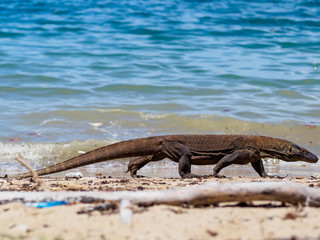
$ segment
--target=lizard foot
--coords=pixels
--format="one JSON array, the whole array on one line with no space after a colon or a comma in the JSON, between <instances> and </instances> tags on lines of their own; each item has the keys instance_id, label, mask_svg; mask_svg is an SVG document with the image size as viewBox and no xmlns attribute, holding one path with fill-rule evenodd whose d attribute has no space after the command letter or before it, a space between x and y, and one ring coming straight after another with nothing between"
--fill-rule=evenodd
<instances>
[{"instance_id":1,"label":"lizard foot","mask_svg":"<svg viewBox=\"0 0 320 240\"><path fill-rule=\"evenodd\" d=\"M131 175L132 178L150 178L150 177L142 175Z\"/></svg>"},{"instance_id":2,"label":"lizard foot","mask_svg":"<svg viewBox=\"0 0 320 240\"><path fill-rule=\"evenodd\" d=\"M135 169L133 169L128 166L128 169L124 172L126 173L130 172L131 177L134 178L139 178L140 176L141 175L137 175L137 170Z\"/></svg>"},{"instance_id":3,"label":"lizard foot","mask_svg":"<svg viewBox=\"0 0 320 240\"><path fill-rule=\"evenodd\" d=\"M201 175L191 174L193 173L189 173L181 175L182 178L203 178L205 177Z\"/></svg>"},{"instance_id":4,"label":"lizard foot","mask_svg":"<svg viewBox=\"0 0 320 240\"><path fill-rule=\"evenodd\" d=\"M124 172L127 173L130 171L130 174L132 178L148 178L148 176L141 175L137 175L137 171L134 171L128 170Z\"/></svg>"},{"instance_id":5,"label":"lizard foot","mask_svg":"<svg viewBox=\"0 0 320 240\"><path fill-rule=\"evenodd\" d=\"M288 175L281 177L283 176L275 175L268 175L269 178L278 179L283 179L287 177L288 177Z\"/></svg>"}]
</instances>

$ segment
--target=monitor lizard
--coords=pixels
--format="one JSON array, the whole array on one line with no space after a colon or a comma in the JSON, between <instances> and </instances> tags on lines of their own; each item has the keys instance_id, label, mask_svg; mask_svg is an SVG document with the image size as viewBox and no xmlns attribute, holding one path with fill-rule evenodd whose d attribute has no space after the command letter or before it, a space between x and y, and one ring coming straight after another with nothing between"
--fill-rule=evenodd
<instances>
[{"instance_id":1,"label":"monitor lizard","mask_svg":"<svg viewBox=\"0 0 320 240\"><path fill-rule=\"evenodd\" d=\"M311 163L315 163L319 160L317 156L305 149L289 141L277 138L264 136L246 135L165 135L160 136L141 138L124 141L109 145L90 151L86 153L36 171L38 175L43 175L55 173L95 163L116 159L132 157L139 157L130 161L128 165L128 170L133 178L137 176L137 171L150 162L159 161L166 158L178 163L178 167L179 175L183 178L202 177L191 173L191 165L209 165L216 164L213 170L213 176L218 177L221 170L226 167L232 164L238 164L242 165L250 163L256 172L262 177L269 177L265 171L262 159L267 158L275 158L289 162L302 161ZM32 173L29 172L8 176L18 178L32 177Z\"/></svg>"}]
</instances>

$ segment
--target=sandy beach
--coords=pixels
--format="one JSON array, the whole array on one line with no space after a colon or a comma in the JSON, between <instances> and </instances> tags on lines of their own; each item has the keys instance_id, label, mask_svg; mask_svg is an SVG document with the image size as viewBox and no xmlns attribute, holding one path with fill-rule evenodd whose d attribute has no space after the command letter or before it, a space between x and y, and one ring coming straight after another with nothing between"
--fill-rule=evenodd
<instances>
[{"instance_id":1,"label":"sandy beach","mask_svg":"<svg viewBox=\"0 0 320 240\"><path fill-rule=\"evenodd\" d=\"M27 206L20 202L0 204L0 239L320 239L320 227L319 222L320 208L306 207L267 201L261 202L255 202L243 203L233 202L214 205L197 207L191 206L174 206L162 205L147 207L132 206L133 217L129 223L121 223L118 209L110 209L90 210L99 203L71 204L44 208L39 208ZM228 183L288 181L315 188L320 188L320 179L312 177L298 178L292 177L281 180L277 179L264 179L252 177L234 177L219 179L197 179L163 178L154 177L137 179L108 177L86 177L78 179L52 178L46 177L41 179L50 191L102 191L106 192L125 191L139 191L173 189L219 181ZM21 180L7 179L1 181L1 191L39 191L40 187L29 179Z\"/></svg>"},{"instance_id":2,"label":"sandy beach","mask_svg":"<svg viewBox=\"0 0 320 240\"><path fill-rule=\"evenodd\" d=\"M0 240L200 240L204 239L239 240L320 240L320 162L309 154L304 160L305 148L320 157L320 16L320 0L282 1L247 1L241 0L219 1L122 0L82 1L9 0L0 2L0 98ZM27 171L20 158L36 170L72 159L54 174L39 178L22 180L6 178ZM181 171L189 173L188 158L191 153L192 174L203 175L212 174L216 159L229 155L219 165L225 167L219 173L226 178L203 178L181 179ZM181 202L150 201L149 205L133 200L137 196L148 200L150 195L160 198L160 194L173 198L178 196ZM129 140L166 135L201 135L201 137L170 137L157 140L130 141L123 145L117 143ZM186 201L183 190L203 189L198 195L204 198L198 202ZM289 141L296 145L261 137L239 138L233 137L206 137L202 135L247 135L273 137ZM141 168L137 173L148 177L131 179L127 164L133 160ZM250 199L245 188L251 186L270 186ZM229 193L227 200L205 195L215 189ZM83 161L78 156L111 144L117 144L112 147L98 150ZM134 198L120 197L116 200L101 196L130 194ZM266 173L284 178L263 178L261 157ZM81 173L82 178L64 177L77 172ZM238 189L237 193L226 191L226 185ZM240 165L248 160L254 164ZM75 199L81 193L82 201ZM134 157L145 157L135 161ZM278 198L275 202L274 189Z\"/></svg>"}]
</instances>

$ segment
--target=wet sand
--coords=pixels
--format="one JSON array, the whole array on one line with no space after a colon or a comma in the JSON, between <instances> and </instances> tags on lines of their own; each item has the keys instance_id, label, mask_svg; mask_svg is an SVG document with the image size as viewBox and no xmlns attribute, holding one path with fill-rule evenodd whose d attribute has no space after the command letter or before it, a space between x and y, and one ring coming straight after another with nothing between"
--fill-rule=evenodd
<instances>
[{"instance_id":1,"label":"wet sand","mask_svg":"<svg viewBox=\"0 0 320 240\"><path fill-rule=\"evenodd\" d=\"M235 202L216 205L198 207L186 206L179 207L163 205L148 207L133 207L133 215L131 223L120 223L119 210L104 210L86 211L97 204L77 204L57 206L48 208L42 208L28 207L21 203L9 203L0 205L0 239L147 239L315 239L320 238L320 208L287 205L277 202L249 202L245 204L240 204ZM197 179L163 178L156 177L136 179L98 176L100 177L86 177L78 179L70 179L47 177L41 179L51 191L140 191L169 189L201 184L214 181L234 183L240 182L289 181L316 188L320 188L320 179L312 177L289 177L283 180L275 179L263 179L256 177L232 177L220 179ZM1 181L1 191L40 191L38 185L28 179L24 180L9 179Z\"/></svg>"}]
</instances>

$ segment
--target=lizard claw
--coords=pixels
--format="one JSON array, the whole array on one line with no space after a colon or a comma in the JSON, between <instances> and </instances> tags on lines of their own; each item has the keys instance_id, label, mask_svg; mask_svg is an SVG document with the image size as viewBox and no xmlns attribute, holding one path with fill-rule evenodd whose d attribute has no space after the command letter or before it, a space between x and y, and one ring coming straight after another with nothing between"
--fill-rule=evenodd
<instances>
[{"instance_id":1,"label":"lizard claw","mask_svg":"<svg viewBox=\"0 0 320 240\"><path fill-rule=\"evenodd\" d=\"M228 178L226 176L218 174L219 173L213 173L212 175L208 175L211 177L218 178Z\"/></svg>"},{"instance_id":2,"label":"lizard claw","mask_svg":"<svg viewBox=\"0 0 320 240\"><path fill-rule=\"evenodd\" d=\"M228 178L226 176L222 175L218 175L214 177L216 178L220 178L220 179L224 178Z\"/></svg>"}]
</instances>

